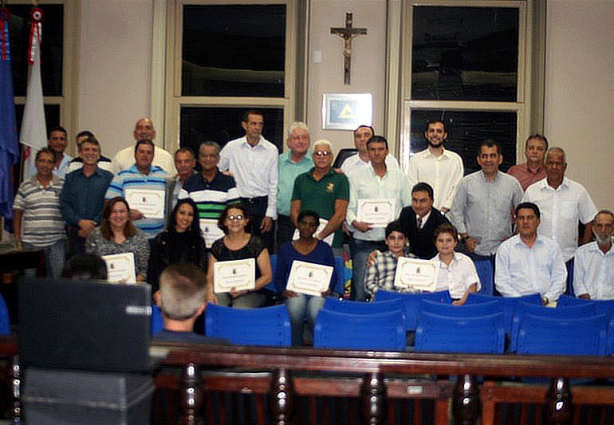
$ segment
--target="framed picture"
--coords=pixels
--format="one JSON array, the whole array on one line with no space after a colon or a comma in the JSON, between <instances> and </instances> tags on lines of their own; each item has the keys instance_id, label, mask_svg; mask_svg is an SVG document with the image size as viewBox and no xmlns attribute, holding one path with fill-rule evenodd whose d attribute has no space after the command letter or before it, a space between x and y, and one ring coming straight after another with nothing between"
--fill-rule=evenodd
<instances>
[{"instance_id":1,"label":"framed picture","mask_svg":"<svg viewBox=\"0 0 614 425\"><path fill-rule=\"evenodd\" d=\"M372 125L373 102L371 93L363 93L353 94L345 93L343 94L324 94L322 109L323 124L322 128L325 130L354 130L360 125Z\"/></svg>"}]
</instances>

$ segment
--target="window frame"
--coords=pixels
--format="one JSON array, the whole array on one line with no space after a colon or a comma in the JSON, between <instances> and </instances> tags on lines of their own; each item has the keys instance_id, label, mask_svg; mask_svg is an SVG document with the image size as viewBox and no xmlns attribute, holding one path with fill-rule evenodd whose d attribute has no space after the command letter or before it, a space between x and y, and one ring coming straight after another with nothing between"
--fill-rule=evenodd
<instances>
[{"instance_id":1,"label":"window frame","mask_svg":"<svg viewBox=\"0 0 614 425\"><path fill-rule=\"evenodd\" d=\"M171 0L168 4L167 13L166 56L166 80L164 99L165 110L164 117L164 127L165 145L168 150L173 152L180 147L180 119L182 107L233 107L251 109L282 108L284 117L284 130L289 127L294 118L297 107L297 50L298 6L296 0ZM182 96L181 91L182 64L183 10L183 5L233 5L231 4L252 5L286 4L286 44L284 78L284 97L234 97L212 96ZM283 145L283 141L278 141Z\"/></svg>"}]
</instances>

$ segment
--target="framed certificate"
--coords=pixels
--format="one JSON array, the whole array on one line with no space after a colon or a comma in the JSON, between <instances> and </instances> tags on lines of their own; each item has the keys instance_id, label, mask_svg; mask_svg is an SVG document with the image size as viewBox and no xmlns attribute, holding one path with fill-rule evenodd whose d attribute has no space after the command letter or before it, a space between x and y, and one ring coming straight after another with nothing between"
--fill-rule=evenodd
<instances>
[{"instance_id":1,"label":"framed certificate","mask_svg":"<svg viewBox=\"0 0 614 425\"><path fill-rule=\"evenodd\" d=\"M357 216L358 220L372 225L372 227L381 228L385 228L387 224L394 220L396 217L396 203L395 199L359 199L357 202Z\"/></svg>"},{"instance_id":2,"label":"framed certificate","mask_svg":"<svg viewBox=\"0 0 614 425\"><path fill-rule=\"evenodd\" d=\"M233 287L236 291L255 289L255 269L256 263L254 258L240 260L218 261L214 263L214 293L224 293L229 292Z\"/></svg>"},{"instance_id":3,"label":"framed certificate","mask_svg":"<svg viewBox=\"0 0 614 425\"><path fill-rule=\"evenodd\" d=\"M215 241L221 238L225 235L223 231L218 227L218 221L214 219L199 219L202 235L204 240L207 248L211 248L211 247Z\"/></svg>"},{"instance_id":4,"label":"framed certificate","mask_svg":"<svg viewBox=\"0 0 614 425\"><path fill-rule=\"evenodd\" d=\"M163 190L127 188L129 189L125 189L125 197L131 209L136 209L145 215L146 218L151 219L164 219L165 203L165 191Z\"/></svg>"},{"instance_id":5,"label":"framed certificate","mask_svg":"<svg viewBox=\"0 0 614 425\"><path fill-rule=\"evenodd\" d=\"M131 252L125 253L101 256L106 263L107 267L107 275L108 273L107 281L113 283L137 283L136 276L134 254Z\"/></svg>"},{"instance_id":6,"label":"framed certificate","mask_svg":"<svg viewBox=\"0 0 614 425\"><path fill-rule=\"evenodd\" d=\"M328 224L328 220L320 218L320 220L319 218L320 224L314 234L315 235L319 234L326 226ZM324 239L323 241L329 245L332 246L332 245L334 238L334 232L333 232ZM296 240L299 239L299 233L298 229L295 229L292 240Z\"/></svg>"},{"instance_id":7,"label":"framed certificate","mask_svg":"<svg viewBox=\"0 0 614 425\"><path fill-rule=\"evenodd\" d=\"M295 260L292 265L286 289L299 293L316 296L321 296L322 292L326 291L329 287L334 267Z\"/></svg>"},{"instance_id":8,"label":"framed certificate","mask_svg":"<svg viewBox=\"0 0 614 425\"><path fill-rule=\"evenodd\" d=\"M437 274L438 270L434 262L430 260L426 260L401 257L398 260L394 283L394 287L406 289L413 289L421 291L434 292L437 281Z\"/></svg>"}]
</instances>

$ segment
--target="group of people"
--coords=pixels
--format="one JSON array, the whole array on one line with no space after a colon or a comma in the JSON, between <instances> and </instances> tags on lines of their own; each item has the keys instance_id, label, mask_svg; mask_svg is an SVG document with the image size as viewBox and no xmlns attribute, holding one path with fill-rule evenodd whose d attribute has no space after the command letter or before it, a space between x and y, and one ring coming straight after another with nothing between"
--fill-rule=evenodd
<instances>
[{"instance_id":1,"label":"group of people","mask_svg":"<svg viewBox=\"0 0 614 425\"><path fill-rule=\"evenodd\" d=\"M359 126L353 133L357 154L345 160L339 169L333 167L333 144L325 139L311 144L308 125L297 121L290 126L286 141L288 149L280 155L276 146L263 138L264 116L259 111L246 111L241 124L246 136L229 142L222 148L215 142L202 142L196 156L188 147L177 150L173 156L153 143L157 133L150 118L137 121L133 134L136 144L119 152L112 160L101 156L101 145L91 132L81 132L77 137L78 159L66 155L67 133L61 126L50 130L49 147L36 152L36 174L21 184L14 201L14 235L27 248L45 249L48 276L59 278L65 258L84 252L106 255L129 252L134 253L136 280L150 283L156 293L165 269L174 264L191 264L205 272L205 301L242 308L262 307L269 299L267 285L272 282L287 304L293 323L293 343L301 344L304 318L313 323L325 296L333 292L335 277L320 297L285 290L294 260L333 266L335 255L342 255L344 239L349 242L353 273L350 298L361 301L377 296L377 290L416 291L411 287L396 288L394 278L399 257L433 260L438 271L436 290L449 290L456 304L463 304L469 293L480 290L480 281L472 261L488 259L495 264L495 287L502 296L516 296L539 291L545 304L555 301L565 290L567 271L575 255L574 282L577 297L614 298L611 238L614 231L614 215L606 209L598 213L587 191L578 183L565 177L566 159L562 148L548 148L547 138L537 134L529 137L524 148L528 162L514 166L506 173L498 170L503 158L495 140L481 142L476 157L481 170L465 176L461 156L444 148L448 135L444 122L437 120L428 123L424 133L429 147L411 158L406 174L389 152L388 141L369 126ZM256 262L255 289L216 293L213 289L215 262L254 258ZM129 202L136 194L164 198L164 214L141 211ZM388 208L388 224L370 222L365 212L370 202ZM585 224L584 241L597 240L578 249L578 223ZM278 253L275 277L269 255Z\"/></svg>"}]
</instances>

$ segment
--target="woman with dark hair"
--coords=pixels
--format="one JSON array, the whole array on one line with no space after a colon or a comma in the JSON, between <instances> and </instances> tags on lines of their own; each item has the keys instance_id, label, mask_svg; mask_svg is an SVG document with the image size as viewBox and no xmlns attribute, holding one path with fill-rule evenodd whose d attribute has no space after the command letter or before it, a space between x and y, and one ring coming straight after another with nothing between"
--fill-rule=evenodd
<instances>
[{"instance_id":1,"label":"woman with dark hair","mask_svg":"<svg viewBox=\"0 0 614 425\"><path fill-rule=\"evenodd\" d=\"M269 253L264 243L260 238L249 233L251 222L251 217L246 207L242 204L233 204L227 206L220 215L217 226L225 233L224 237L218 240L213 244L209 257L207 279L207 301L221 305L242 308L254 308L264 306L267 298L264 287L272 281L272 274ZM255 288L251 290L244 290L238 291L233 288L230 292L222 293L214 293L214 264L219 261L242 260L240 259L254 258L256 262L255 275Z\"/></svg>"},{"instance_id":2,"label":"woman with dark hair","mask_svg":"<svg viewBox=\"0 0 614 425\"><path fill-rule=\"evenodd\" d=\"M134 226L130 218L130 208L126 200L122 197L115 197L108 201L103 210L101 225L92 231L86 240L86 252L96 254L100 256L132 252L134 255L136 278L137 282L145 282L147 278L147 267L149 255L149 244L146 237L142 231Z\"/></svg>"},{"instance_id":3,"label":"woman with dark hair","mask_svg":"<svg viewBox=\"0 0 614 425\"><path fill-rule=\"evenodd\" d=\"M299 239L285 243L279 249L275 281L278 293L282 293L290 316L292 329L292 345L303 345L303 335L304 321L306 317L312 329L317 315L324 303L324 297L330 295L337 279L334 270L327 290L316 296L298 293L286 289L287 283L294 260L334 267L334 257L332 249L328 244L315 238L314 235L320 223L318 214L310 210L306 210L299 213L297 220L299 235Z\"/></svg>"},{"instance_id":4,"label":"woman with dark hair","mask_svg":"<svg viewBox=\"0 0 614 425\"><path fill-rule=\"evenodd\" d=\"M186 198L178 201L170 216L167 228L156 236L152 244L147 276L149 282L152 286L152 294L159 290L159 277L163 270L169 265L181 262L193 264L204 270L206 265L205 244L201 234L201 230L198 218L197 206L191 198Z\"/></svg>"}]
</instances>

